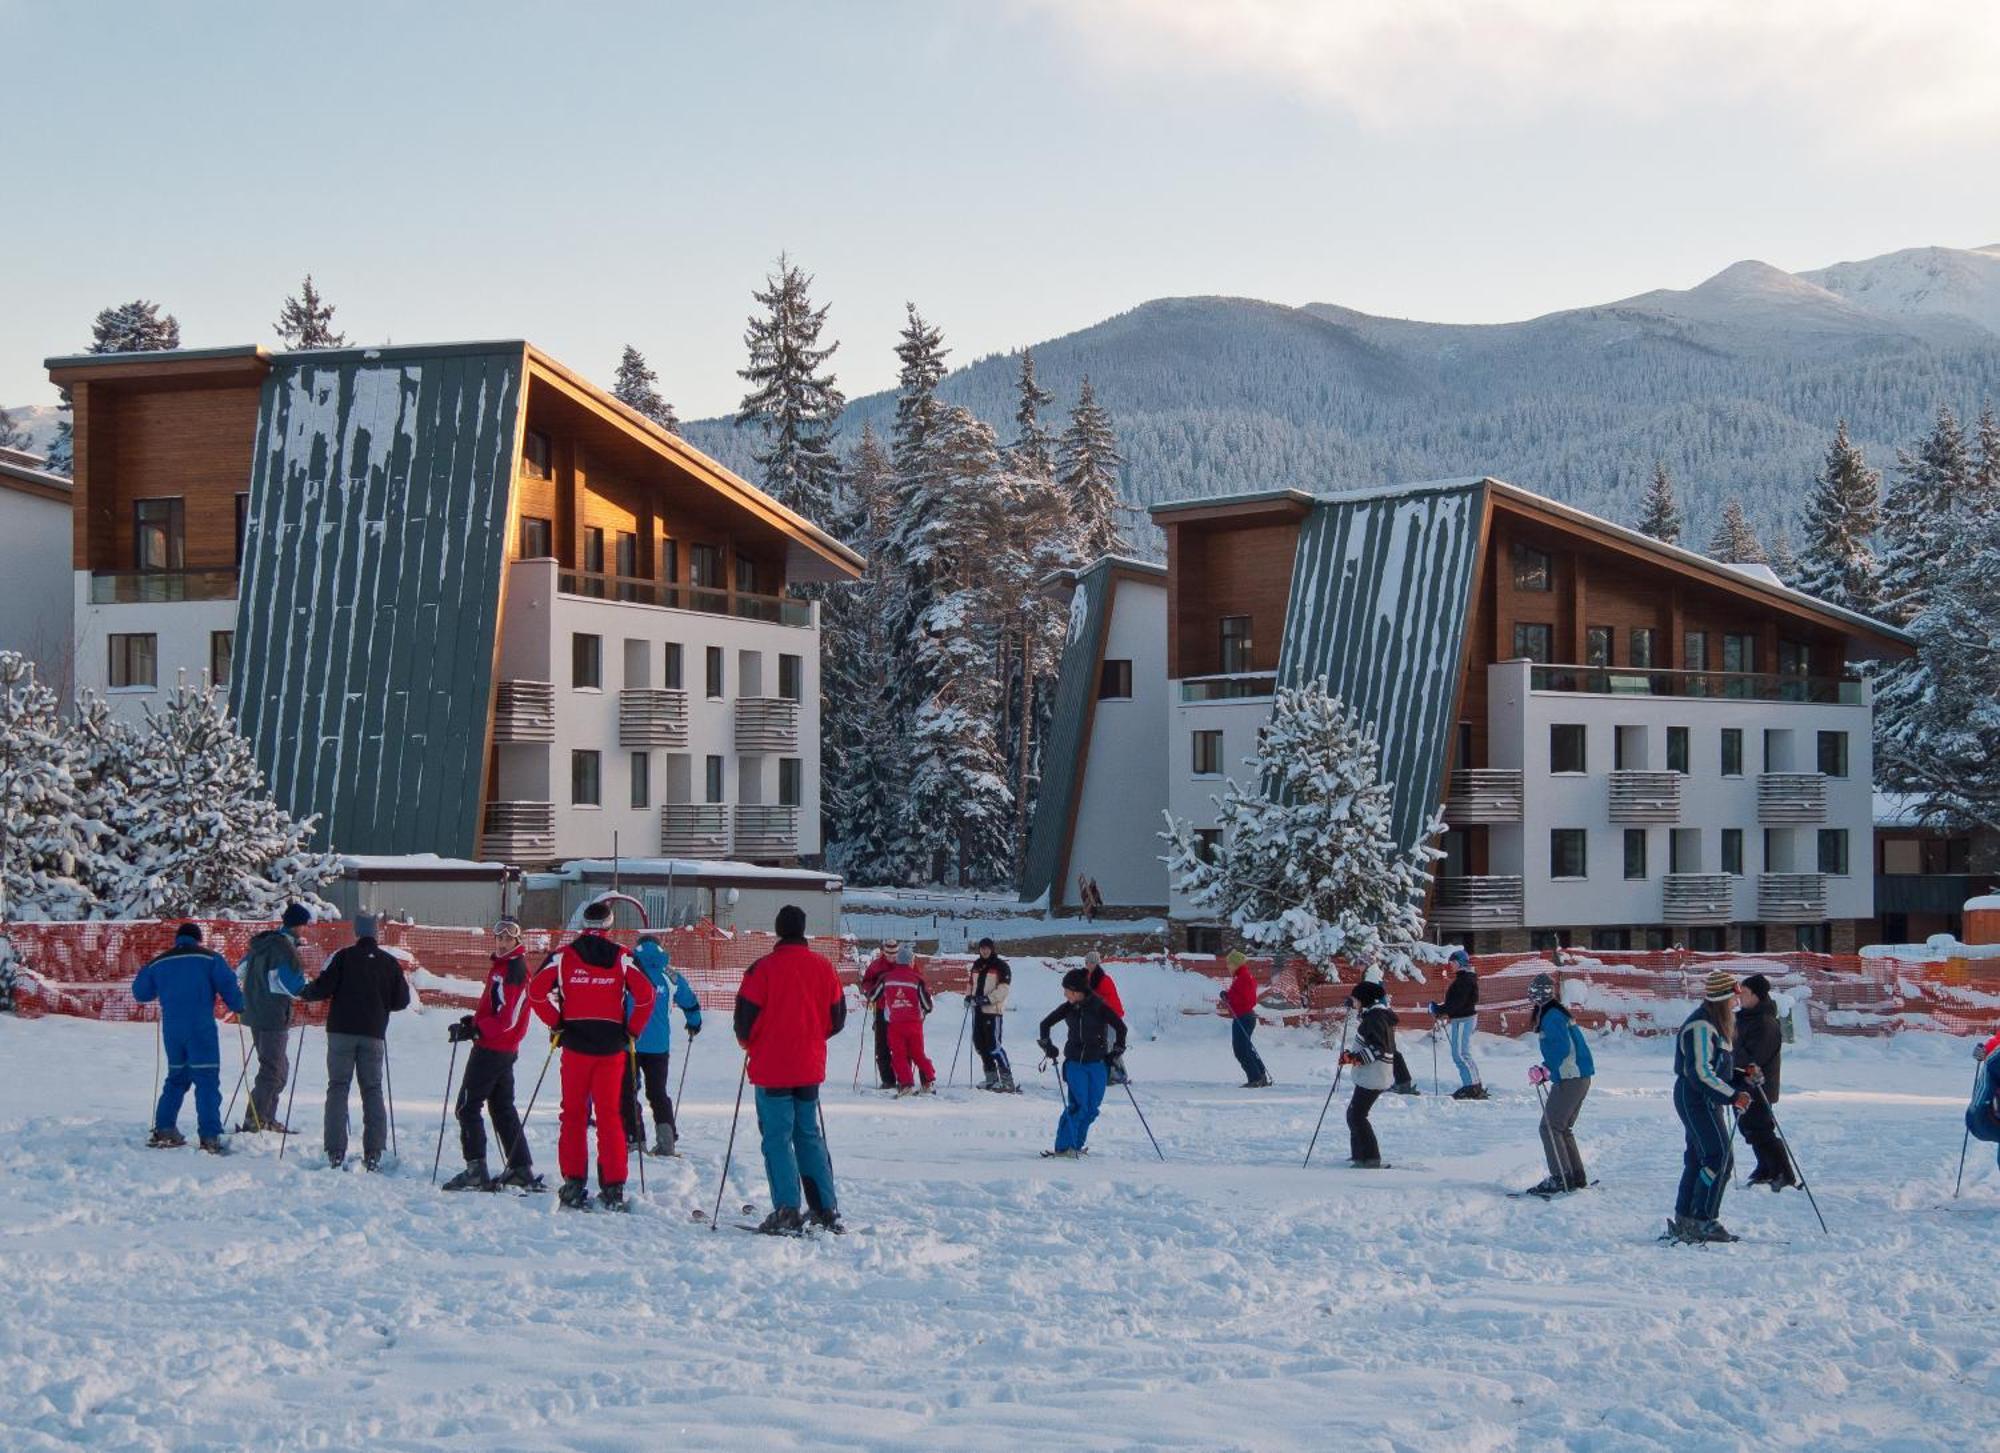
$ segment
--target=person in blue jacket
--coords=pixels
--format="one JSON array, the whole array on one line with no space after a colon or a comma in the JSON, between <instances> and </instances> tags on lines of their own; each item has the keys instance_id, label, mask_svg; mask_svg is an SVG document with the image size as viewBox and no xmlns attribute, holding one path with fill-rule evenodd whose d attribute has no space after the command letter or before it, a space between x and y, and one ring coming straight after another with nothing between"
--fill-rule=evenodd
<instances>
[{"instance_id":1,"label":"person in blue jacket","mask_svg":"<svg viewBox=\"0 0 2000 1453\"><path fill-rule=\"evenodd\" d=\"M640 1077L654 1118L655 1140L651 1153L662 1156L676 1155L677 1127L673 1102L667 1091L670 1056L670 1015L663 1006L649 1018L636 1042L626 1074L623 1108L628 1143L636 1148L644 1145L644 1123L639 1101ZM672 972L669 953L652 934L639 938L632 957L654 987L657 1000L664 1006L671 990L671 1003L681 1010L690 1042L701 1031L702 1015L698 999L685 978Z\"/></svg>"},{"instance_id":2,"label":"person in blue jacket","mask_svg":"<svg viewBox=\"0 0 2000 1453\"><path fill-rule=\"evenodd\" d=\"M1975 1047L1975 1055L1981 1067L1976 1078L1973 1095L1965 1113L1965 1124L1968 1135L1985 1143L2000 1143L2000 1033ZM1996 1160L2000 1160L2000 1151L1996 1151Z\"/></svg>"},{"instance_id":3,"label":"person in blue jacket","mask_svg":"<svg viewBox=\"0 0 2000 1453\"><path fill-rule=\"evenodd\" d=\"M1546 973L1536 974L1528 989L1542 1061L1529 1069L1530 1084L1547 1087L1539 1130L1550 1174L1528 1193L1546 1198L1583 1188L1589 1184L1572 1129L1593 1081L1594 1061L1588 1043L1561 999L1556 979Z\"/></svg>"},{"instance_id":4,"label":"person in blue jacket","mask_svg":"<svg viewBox=\"0 0 2000 1453\"><path fill-rule=\"evenodd\" d=\"M144 965L135 978L130 992L137 1003L160 1003L161 1038L168 1066L148 1143L153 1148L181 1147L187 1143L176 1125L182 1104L190 1086L194 1092L200 1148L214 1154L224 1154L219 1043L214 1007L217 998L238 1015L245 1009L243 995L229 964L221 955L202 947L201 927L185 922L177 929L173 947Z\"/></svg>"},{"instance_id":5,"label":"person in blue jacket","mask_svg":"<svg viewBox=\"0 0 2000 1453\"><path fill-rule=\"evenodd\" d=\"M1740 1112L1750 1104L1750 1095L1735 1088L1733 1042L1737 981L1720 968L1707 974L1704 998L1680 1028L1675 1043L1673 1103L1685 1131L1684 1168L1666 1238L1684 1242L1725 1242L1738 1240L1717 1219L1733 1166L1732 1132L1722 1113L1731 1105Z\"/></svg>"}]
</instances>

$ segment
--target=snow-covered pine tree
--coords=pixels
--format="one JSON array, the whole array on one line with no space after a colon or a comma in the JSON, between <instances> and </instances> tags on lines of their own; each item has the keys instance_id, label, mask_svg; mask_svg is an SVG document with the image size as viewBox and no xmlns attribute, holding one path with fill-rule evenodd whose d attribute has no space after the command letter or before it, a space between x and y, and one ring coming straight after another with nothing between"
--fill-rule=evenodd
<instances>
[{"instance_id":1,"label":"snow-covered pine tree","mask_svg":"<svg viewBox=\"0 0 2000 1453\"><path fill-rule=\"evenodd\" d=\"M1728 564L1769 564L1768 556L1749 523L1740 500L1732 497L1725 503L1722 515L1709 541L1706 553L1711 559Z\"/></svg>"},{"instance_id":2,"label":"snow-covered pine tree","mask_svg":"<svg viewBox=\"0 0 2000 1453\"><path fill-rule=\"evenodd\" d=\"M1117 526L1119 470L1125 462L1118 449L1114 425L1108 410L1098 403L1088 374L1081 379L1078 401L1058 445L1057 478L1069 495L1079 550L1087 561L1129 549Z\"/></svg>"},{"instance_id":3,"label":"snow-covered pine tree","mask_svg":"<svg viewBox=\"0 0 2000 1453\"><path fill-rule=\"evenodd\" d=\"M1974 510L1976 471L1959 422L1949 405L1939 407L1931 433L1913 450L1898 450L1898 466L1885 496L1882 523L1884 557L1880 583L1884 615L1895 624L1907 624L1927 606L1942 562L1951 543Z\"/></svg>"},{"instance_id":4,"label":"snow-covered pine tree","mask_svg":"<svg viewBox=\"0 0 2000 1453\"><path fill-rule=\"evenodd\" d=\"M1982 407L1976 429L1978 454L1973 477L1973 498L1984 502L1986 511L2000 511L2000 420L1991 404Z\"/></svg>"},{"instance_id":5,"label":"snow-covered pine tree","mask_svg":"<svg viewBox=\"0 0 2000 1453\"><path fill-rule=\"evenodd\" d=\"M145 805L134 793L138 750L135 732L115 717L104 700L88 690L77 697L68 725L67 743L74 788L74 807L91 849L80 861L78 875L92 895L92 916L108 918L145 917L148 901L141 875L132 862L125 830Z\"/></svg>"},{"instance_id":6,"label":"snow-covered pine tree","mask_svg":"<svg viewBox=\"0 0 2000 1453\"><path fill-rule=\"evenodd\" d=\"M1047 469L1031 468L1032 454L1010 449L993 483L1001 508L1000 526L1005 536L994 553L996 608L1000 611L996 676L1002 691L1001 740L1009 758L1015 809L1010 858L1017 869L1023 855L1038 789L1041 748L1057 679L1070 612L1042 588L1054 573L1080 564L1068 493Z\"/></svg>"},{"instance_id":7,"label":"snow-covered pine tree","mask_svg":"<svg viewBox=\"0 0 2000 1453\"><path fill-rule=\"evenodd\" d=\"M89 916L93 903L84 865L93 848L94 832L77 810L72 746L54 694L36 679L33 663L17 653L0 651L0 919L74 919Z\"/></svg>"},{"instance_id":8,"label":"snow-covered pine tree","mask_svg":"<svg viewBox=\"0 0 2000 1453\"><path fill-rule=\"evenodd\" d=\"M912 467L915 455L924 448L940 405L936 391L945 374L949 350L943 345L941 330L925 321L913 303L906 303L906 323L895 349L899 362L896 409L891 438L891 457L899 473Z\"/></svg>"},{"instance_id":9,"label":"snow-covered pine tree","mask_svg":"<svg viewBox=\"0 0 2000 1453\"><path fill-rule=\"evenodd\" d=\"M317 290L309 272L304 278L298 295L285 297L273 328L288 349L296 350L340 348L347 345L345 334L335 331L332 322L335 309Z\"/></svg>"},{"instance_id":10,"label":"snow-covered pine tree","mask_svg":"<svg viewBox=\"0 0 2000 1453\"><path fill-rule=\"evenodd\" d=\"M1872 539L1881 522L1880 475L1867 464L1859 448L1850 440L1845 419L1839 421L1822 470L1816 478L1802 515L1806 542L1800 561L1799 588L1827 602L1871 614L1880 606L1880 591Z\"/></svg>"},{"instance_id":11,"label":"snow-covered pine tree","mask_svg":"<svg viewBox=\"0 0 2000 1453\"><path fill-rule=\"evenodd\" d=\"M156 303L140 299L100 310L92 323L93 340L86 351L96 354L175 350L181 347L179 326L176 317L161 312Z\"/></svg>"},{"instance_id":12,"label":"snow-covered pine tree","mask_svg":"<svg viewBox=\"0 0 2000 1453\"><path fill-rule=\"evenodd\" d=\"M1637 526L1639 531L1667 544L1679 544L1685 518L1678 503L1672 478L1663 460L1656 459L1653 474L1642 501L1640 517Z\"/></svg>"},{"instance_id":13,"label":"snow-covered pine tree","mask_svg":"<svg viewBox=\"0 0 2000 1453\"><path fill-rule=\"evenodd\" d=\"M1224 917L1239 938L1278 957L1297 955L1323 976L1332 976L1337 962L1416 978L1415 946L1423 934L1422 903L1440 852L1427 844L1445 829L1442 817L1433 819L1419 844L1400 844L1392 831L1392 785L1381 782L1375 734L1319 681L1278 690L1271 719L1258 729L1256 748L1218 803L1222 841L1211 857L1197 840L1190 824L1167 815L1166 854L1171 879L1198 909Z\"/></svg>"},{"instance_id":14,"label":"snow-covered pine tree","mask_svg":"<svg viewBox=\"0 0 2000 1453\"><path fill-rule=\"evenodd\" d=\"M762 438L752 451L765 491L806 518L824 524L832 518L840 470L836 438L845 400L827 363L839 347L838 342L820 343L829 305L813 306L810 294L813 279L781 253L776 273L767 275L764 288L752 297L765 311L748 319L745 336L748 364L738 372L748 386L734 421L736 426L756 425Z\"/></svg>"},{"instance_id":15,"label":"snow-covered pine tree","mask_svg":"<svg viewBox=\"0 0 2000 1453\"><path fill-rule=\"evenodd\" d=\"M25 428L21 427L6 409L0 407L0 448L23 450L27 449L31 436Z\"/></svg>"},{"instance_id":16,"label":"snow-covered pine tree","mask_svg":"<svg viewBox=\"0 0 2000 1453\"><path fill-rule=\"evenodd\" d=\"M1055 437L1042 421L1041 414L1054 400L1054 394L1037 384L1032 349L1023 349L1017 383L1016 436L1008 451L1015 468L1025 474L1053 478L1055 469Z\"/></svg>"},{"instance_id":17,"label":"snow-covered pine tree","mask_svg":"<svg viewBox=\"0 0 2000 1453\"><path fill-rule=\"evenodd\" d=\"M673 407L659 392L657 374L648 364L644 355L628 343L623 349L611 392L616 399L669 432L678 435L680 431L679 420Z\"/></svg>"}]
</instances>

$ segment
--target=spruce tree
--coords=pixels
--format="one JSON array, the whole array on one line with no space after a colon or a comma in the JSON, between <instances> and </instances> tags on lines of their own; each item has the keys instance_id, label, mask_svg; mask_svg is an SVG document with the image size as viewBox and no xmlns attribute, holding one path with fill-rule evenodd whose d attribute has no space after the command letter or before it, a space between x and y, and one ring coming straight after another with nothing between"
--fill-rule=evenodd
<instances>
[{"instance_id":1,"label":"spruce tree","mask_svg":"<svg viewBox=\"0 0 2000 1453\"><path fill-rule=\"evenodd\" d=\"M739 373L749 386L735 419L736 426L756 425L763 437L752 451L765 491L801 515L824 526L832 517L840 470L836 436L845 400L827 363L839 347L837 342L820 343L829 305L814 307L809 293L813 279L781 253L776 273L767 275L764 288L752 295L764 311L749 318L744 336L749 362Z\"/></svg>"},{"instance_id":2,"label":"spruce tree","mask_svg":"<svg viewBox=\"0 0 2000 1453\"><path fill-rule=\"evenodd\" d=\"M1054 399L1053 393L1038 386L1032 349L1023 349L1017 383L1016 436L1009 449L1012 460L1023 473L1053 478L1055 463L1055 438L1041 420L1041 413Z\"/></svg>"},{"instance_id":3,"label":"spruce tree","mask_svg":"<svg viewBox=\"0 0 2000 1453\"><path fill-rule=\"evenodd\" d=\"M1670 545L1678 545L1684 525L1684 517L1677 500L1672 478L1664 462L1656 459L1652 478L1642 501L1641 515L1637 525L1639 531Z\"/></svg>"},{"instance_id":4,"label":"spruce tree","mask_svg":"<svg viewBox=\"0 0 2000 1453\"><path fill-rule=\"evenodd\" d=\"M335 308L318 293L311 275L304 276L299 295L285 298L273 328L287 348L293 350L344 348L347 342L345 335L334 330L332 323Z\"/></svg>"},{"instance_id":5,"label":"spruce tree","mask_svg":"<svg viewBox=\"0 0 2000 1453\"><path fill-rule=\"evenodd\" d=\"M19 450L27 450L31 437L26 429L20 426L6 409L0 407L0 448Z\"/></svg>"},{"instance_id":6,"label":"spruce tree","mask_svg":"<svg viewBox=\"0 0 2000 1453\"><path fill-rule=\"evenodd\" d=\"M45 458L44 467L52 472L67 476L72 474L74 469L74 451L73 426L70 414L71 405L68 391L63 389L58 420Z\"/></svg>"},{"instance_id":7,"label":"spruce tree","mask_svg":"<svg viewBox=\"0 0 2000 1453\"><path fill-rule=\"evenodd\" d=\"M1880 474L1868 466L1859 448L1850 440L1845 419L1840 422L1803 511L1805 545L1800 561L1799 588L1829 603L1872 615L1880 606L1880 591L1872 538L1881 525Z\"/></svg>"},{"instance_id":8,"label":"spruce tree","mask_svg":"<svg viewBox=\"0 0 2000 1453\"><path fill-rule=\"evenodd\" d=\"M1768 557L1746 517L1740 500L1732 497L1725 503L1722 515L1709 541L1706 553L1711 559L1728 564L1769 564Z\"/></svg>"},{"instance_id":9,"label":"spruce tree","mask_svg":"<svg viewBox=\"0 0 2000 1453\"><path fill-rule=\"evenodd\" d=\"M680 431L679 421L672 406L657 390L657 375L637 349L628 343L623 349L612 389L613 397L670 433L678 435Z\"/></svg>"},{"instance_id":10,"label":"spruce tree","mask_svg":"<svg viewBox=\"0 0 2000 1453\"><path fill-rule=\"evenodd\" d=\"M906 323L895 349L899 362L896 413L891 438L891 456L899 473L916 467L939 408L937 389L946 372L945 360L949 351L943 345L941 331L924 320L912 303L906 305Z\"/></svg>"},{"instance_id":11,"label":"spruce tree","mask_svg":"<svg viewBox=\"0 0 2000 1453\"><path fill-rule=\"evenodd\" d=\"M1958 420L1948 405L1939 407L1931 433L1914 450L1898 450L1898 465L1884 502L1882 531L1885 547L1881 586L1884 615L1896 624L1908 624L1929 604L1931 591L1947 549L1966 523L1975 498L1975 468Z\"/></svg>"},{"instance_id":12,"label":"spruce tree","mask_svg":"<svg viewBox=\"0 0 2000 1453\"><path fill-rule=\"evenodd\" d=\"M0 651L0 919L74 919L89 916L94 903L89 861L101 832L78 808L73 748L54 693L37 681L33 664L17 652Z\"/></svg>"},{"instance_id":13,"label":"spruce tree","mask_svg":"<svg viewBox=\"0 0 2000 1453\"><path fill-rule=\"evenodd\" d=\"M141 299L102 309L92 322L92 340L85 351L94 354L176 350L180 347L180 331L176 317L161 312L157 304ZM74 469L70 391L63 389L57 431L49 450L46 466L54 472L69 475Z\"/></svg>"},{"instance_id":14,"label":"spruce tree","mask_svg":"<svg viewBox=\"0 0 2000 1453\"><path fill-rule=\"evenodd\" d=\"M1069 496L1078 547L1086 560L1124 552L1129 548L1117 526L1118 472L1123 463L1110 413L1097 402L1090 379L1086 374L1081 381L1078 401L1058 445L1057 477Z\"/></svg>"}]
</instances>

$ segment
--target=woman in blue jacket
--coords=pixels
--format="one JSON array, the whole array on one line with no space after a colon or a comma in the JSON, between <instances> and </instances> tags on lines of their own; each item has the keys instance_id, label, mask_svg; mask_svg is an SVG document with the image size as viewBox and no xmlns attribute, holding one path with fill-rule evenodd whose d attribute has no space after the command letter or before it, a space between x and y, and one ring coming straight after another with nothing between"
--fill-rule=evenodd
<instances>
[{"instance_id":1,"label":"woman in blue jacket","mask_svg":"<svg viewBox=\"0 0 2000 1453\"><path fill-rule=\"evenodd\" d=\"M1539 1130L1550 1174L1528 1192L1545 1198L1584 1188L1589 1183L1572 1130L1592 1083L1595 1063L1585 1038L1562 1002L1555 979L1546 972L1535 976L1528 989L1542 1060L1529 1070L1531 1084L1547 1087Z\"/></svg>"},{"instance_id":2,"label":"woman in blue jacket","mask_svg":"<svg viewBox=\"0 0 2000 1453\"><path fill-rule=\"evenodd\" d=\"M1734 1087L1734 1011L1737 982L1728 972L1718 969L1707 974L1704 1000L1690 1015L1676 1035L1673 1100L1685 1132L1684 1168L1667 1237L1681 1242L1725 1242L1738 1240L1717 1219L1733 1166L1732 1135L1723 1113L1725 1108L1746 1109L1751 1098Z\"/></svg>"},{"instance_id":3,"label":"woman in blue jacket","mask_svg":"<svg viewBox=\"0 0 2000 1453\"><path fill-rule=\"evenodd\" d=\"M636 1042L625 1080L624 1114L628 1143L637 1148L644 1145L644 1124L639 1102L639 1078L643 1077L646 1099L654 1117L655 1137L652 1154L664 1156L676 1155L677 1127L673 1103L667 1091L670 1056L671 1019L664 1006L650 1017ZM664 1005L671 991L671 1003L682 1011L689 1042L701 1031L702 1015L697 997L685 978L672 973L668 951L649 933L638 940L632 957L653 985L658 1002Z\"/></svg>"},{"instance_id":4,"label":"woman in blue jacket","mask_svg":"<svg viewBox=\"0 0 2000 1453\"><path fill-rule=\"evenodd\" d=\"M159 1149L186 1145L177 1127L179 1111L189 1088L193 1089L201 1149L216 1154L225 1154L219 1081L220 1053L214 1005L219 997L231 1011L241 1015L245 1001L232 970L222 956L201 946L201 930L194 922L179 925L172 948L147 963L136 976L130 992L137 1003L159 1002L161 1034L168 1070L163 1084L148 1145Z\"/></svg>"}]
</instances>

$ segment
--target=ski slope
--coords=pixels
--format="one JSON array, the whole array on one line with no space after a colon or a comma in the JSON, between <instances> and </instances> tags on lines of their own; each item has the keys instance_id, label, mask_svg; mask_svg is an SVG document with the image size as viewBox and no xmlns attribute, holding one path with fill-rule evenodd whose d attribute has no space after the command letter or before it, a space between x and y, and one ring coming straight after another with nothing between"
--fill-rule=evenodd
<instances>
[{"instance_id":1,"label":"ski slope","mask_svg":"<svg viewBox=\"0 0 2000 1453\"><path fill-rule=\"evenodd\" d=\"M278 1161L274 1137L238 1137L233 1158L141 1149L154 1066L149 1027L0 1018L0 1287L0 1449L480 1450L1394 1449L1413 1450L1958 1449L1982 1445L2000 1401L2000 1291L1993 1274L2000 1191L1990 1148L1975 1144L1963 1199L1949 1203L1972 1064L1966 1042L1912 1034L1894 1042L1818 1039L1786 1061L1781 1111L1833 1231L1822 1237L1802 1196L1736 1189L1722 1211L1744 1244L1701 1250L1657 1245L1680 1166L1665 1040L1604 1039L1578 1135L1600 1187L1553 1204L1507 1196L1542 1176L1526 1042L1478 1041L1494 1103L1458 1104L1430 1096L1431 1047L1415 1025L1403 1037L1425 1097L1384 1100L1374 1117L1387 1157L1417 1170L1345 1170L1344 1086L1310 1170L1298 1165L1333 1067L1310 1031L1262 1032L1277 1090L1241 1091L1222 1019L1180 1013L1212 1003L1214 982L1161 970L1123 969L1137 1092L1169 1160L1156 1162L1129 1104L1115 1089L1083 1163L1041 1162L1059 1105L1051 1079L1034 1071L1033 1022L1057 997L1053 973L1023 962L1007 1030L1026 1095L949 1091L934 1101L851 1092L857 1029L836 1040L826 1113L849 1237L800 1243L706 1229L689 1215L712 1200L737 1077L721 1016L694 1048L681 1160L648 1163L648 1191L633 1216L559 1214L550 1197L443 1195L428 1189L452 1008L398 1016L391 1043L402 1162L381 1177L322 1169L311 1134ZM294 1124L317 1127L324 1054L310 1031ZM747 1132L723 1218L765 1195ZM546 1091L529 1128L539 1167L553 1179L554 1102ZM943 995L929 1037L942 1067L960 1022L961 1000ZM523 1055L522 1100L542 1057L539 1032Z\"/></svg>"}]
</instances>

